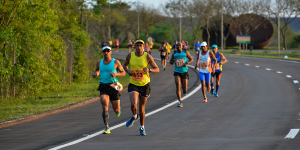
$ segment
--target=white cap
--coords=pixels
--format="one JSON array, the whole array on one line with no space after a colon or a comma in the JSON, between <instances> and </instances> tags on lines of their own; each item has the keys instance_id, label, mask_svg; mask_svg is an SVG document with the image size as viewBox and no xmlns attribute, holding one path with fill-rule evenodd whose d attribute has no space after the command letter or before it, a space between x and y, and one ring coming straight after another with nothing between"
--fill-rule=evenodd
<instances>
[{"instance_id":1,"label":"white cap","mask_svg":"<svg viewBox=\"0 0 300 150\"><path fill-rule=\"evenodd\" d=\"M104 46L102 49L102 51L106 49L109 49L111 52L111 47L107 46Z\"/></svg>"},{"instance_id":2,"label":"white cap","mask_svg":"<svg viewBox=\"0 0 300 150\"><path fill-rule=\"evenodd\" d=\"M202 42L200 46L207 46L207 43L206 42Z\"/></svg>"}]
</instances>

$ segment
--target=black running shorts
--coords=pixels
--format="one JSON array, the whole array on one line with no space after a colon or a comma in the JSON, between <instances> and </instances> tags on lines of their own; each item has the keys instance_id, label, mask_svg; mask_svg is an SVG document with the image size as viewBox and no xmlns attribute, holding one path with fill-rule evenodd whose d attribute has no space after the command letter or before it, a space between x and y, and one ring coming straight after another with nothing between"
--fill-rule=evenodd
<instances>
[{"instance_id":1,"label":"black running shorts","mask_svg":"<svg viewBox=\"0 0 300 150\"><path fill-rule=\"evenodd\" d=\"M131 83L128 85L128 92L130 93L135 92L139 93L139 95L143 97L148 98L150 95L151 88L150 87L150 83L149 83L144 86L137 86Z\"/></svg>"},{"instance_id":2,"label":"black running shorts","mask_svg":"<svg viewBox=\"0 0 300 150\"><path fill-rule=\"evenodd\" d=\"M174 72L174 76L180 76L181 79L189 79L189 75L188 72L182 73Z\"/></svg>"},{"instance_id":3,"label":"black running shorts","mask_svg":"<svg viewBox=\"0 0 300 150\"><path fill-rule=\"evenodd\" d=\"M161 60L165 60L166 58L166 56L161 55Z\"/></svg>"},{"instance_id":4,"label":"black running shorts","mask_svg":"<svg viewBox=\"0 0 300 150\"><path fill-rule=\"evenodd\" d=\"M217 76L215 77L219 79L220 79L222 74L222 71L218 71L220 72L211 73L211 77Z\"/></svg>"},{"instance_id":5,"label":"black running shorts","mask_svg":"<svg viewBox=\"0 0 300 150\"><path fill-rule=\"evenodd\" d=\"M100 91L100 96L106 94L104 95L108 95L111 101L117 100L121 99L119 97L121 96L120 92L115 89L109 85L111 85L112 84L108 84L100 83L98 89L96 90Z\"/></svg>"}]
</instances>

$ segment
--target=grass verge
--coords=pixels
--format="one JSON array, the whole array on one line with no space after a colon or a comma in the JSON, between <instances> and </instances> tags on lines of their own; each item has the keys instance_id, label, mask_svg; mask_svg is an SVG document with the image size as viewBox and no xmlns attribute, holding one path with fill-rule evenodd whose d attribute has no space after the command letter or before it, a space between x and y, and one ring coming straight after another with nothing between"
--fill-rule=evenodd
<instances>
[{"instance_id":1,"label":"grass verge","mask_svg":"<svg viewBox=\"0 0 300 150\"><path fill-rule=\"evenodd\" d=\"M2 122L28 116L42 113L51 110L59 108L67 105L72 104L86 100L99 95L99 91L97 90L99 83L99 75L96 79L92 79L84 83L75 83L62 87L62 89L57 92L51 92L43 94L38 97L33 97L24 99L20 99L0 100L0 122ZM130 78L127 73L126 76L118 79L123 86L128 86ZM124 61L120 60L123 65Z\"/></svg>"}]
</instances>

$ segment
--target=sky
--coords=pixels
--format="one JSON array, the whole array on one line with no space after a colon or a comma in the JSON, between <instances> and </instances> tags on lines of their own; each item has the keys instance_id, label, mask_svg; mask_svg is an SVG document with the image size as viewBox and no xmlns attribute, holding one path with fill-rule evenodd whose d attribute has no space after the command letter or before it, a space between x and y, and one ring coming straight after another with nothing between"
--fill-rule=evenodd
<instances>
[{"instance_id":1,"label":"sky","mask_svg":"<svg viewBox=\"0 0 300 150\"><path fill-rule=\"evenodd\" d=\"M148 5L152 5L157 8L158 6L159 8L160 4L163 4L169 1L170 0L122 0L120 1L127 2L135 2L140 1L138 2L144 3Z\"/></svg>"}]
</instances>

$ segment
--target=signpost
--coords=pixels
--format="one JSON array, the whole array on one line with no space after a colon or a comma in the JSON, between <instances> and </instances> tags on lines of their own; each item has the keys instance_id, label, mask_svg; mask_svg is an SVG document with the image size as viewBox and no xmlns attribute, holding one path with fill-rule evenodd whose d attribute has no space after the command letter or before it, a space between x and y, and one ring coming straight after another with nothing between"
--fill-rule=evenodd
<instances>
[{"instance_id":1,"label":"signpost","mask_svg":"<svg viewBox=\"0 0 300 150\"><path fill-rule=\"evenodd\" d=\"M237 35L236 40L237 44L250 44L251 40L251 39L250 35ZM241 45L240 48L241 50ZM247 50L247 45L246 48Z\"/></svg>"}]
</instances>

